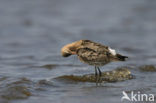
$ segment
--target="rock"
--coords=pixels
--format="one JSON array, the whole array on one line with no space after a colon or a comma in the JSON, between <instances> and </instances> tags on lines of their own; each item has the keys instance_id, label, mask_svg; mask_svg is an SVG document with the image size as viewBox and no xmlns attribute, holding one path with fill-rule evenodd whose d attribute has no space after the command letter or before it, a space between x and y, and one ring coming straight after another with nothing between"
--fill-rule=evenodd
<instances>
[{"instance_id":1,"label":"rock","mask_svg":"<svg viewBox=\"0 0 156 103\"><path fill-rule=\"evenodd\" d=\"M15 80L10 79L9 81L9 77L7 81L8 82L3 82L3 85L1 85L0 94L0 99L6 101L14 100L19 99L26 99L32 95L30 89L30 87L28 86L32 85L32 81L28 80L30 79L24 78L18 78L20 79L13 81Z\"/></svg>"},{"instance_id":2,"label":"rock","mask_svg":"<svg viewBox=\"0 0 156 103\"><path fill-rule=\"evenodd\" d=\"M145 66L141 66L140 65L139 70L146 72L156 72L156 67L153 65L143 65Z\"/></svg>"},{"instance_id":3,"label":"rock","mask_svg":"<svg viewBox=\"0 0 156 103\"><path fill-rule=\"evenodd\" d=\"M131 73L128 68L129 67L121 67L116 69L112 71L110 71L102 72L102 74L101 78L99 82L115 82L127 80L132 79L133 77ZM66 75L55 78L55 79L60 80L68 80L78 82L96 82L95 74L87 74L82 76L70 75Z\"/></svg>"},{"instance_id":4,"label":"rock","mask_svg":"<svg viewBox=\"0 0 156 103\"><path fill-rule=\"evenodd\" d=\"M22 86L12 86L14 87L10 87L3 91L3 94L1 94L1 98L8 100L21 99L25 99L29 97L30 95L31 97L31 94L27 88L28 87Z\"/></svg>"},{"instance_id":5,"label":"rock","mask_svg":"<svg viewBox=\"0 0 156 103\"><path fill-rule=\"evenodd\" d=\"M54 86L54 84L50 81L45 80L42 80L38 81L37 85L42 86L42 85L45 86Z\"/></svg>"},{"instance_id":6,"label":"rock","mask_svg":"<svg viewBox=\"0 0 156 103\"><path fill-rule=\"evenodd\" d=\"M58 65L52 64L47 64L39 67L42 67L40 68L52 69L56 67Z\"/></svg>"}]
</instances>

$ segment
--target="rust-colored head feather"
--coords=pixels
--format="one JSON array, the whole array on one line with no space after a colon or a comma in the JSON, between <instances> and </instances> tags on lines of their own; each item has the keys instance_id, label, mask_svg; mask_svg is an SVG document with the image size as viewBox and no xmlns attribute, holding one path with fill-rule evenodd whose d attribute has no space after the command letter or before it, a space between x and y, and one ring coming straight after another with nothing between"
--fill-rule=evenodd
<instances>
[{"instance_id":1,"label":"rust-colored head feather","mask_svg":"<svg viewBox=\"0 0 156 103\"><path fill-rule=\"evenodd\" d=\"M63 47L62 46L61 53L63 57L67 57L71 55L75 55L78 48L81 46L82 40L80 40L66 45Z\"/></svg>"}]
</instances>

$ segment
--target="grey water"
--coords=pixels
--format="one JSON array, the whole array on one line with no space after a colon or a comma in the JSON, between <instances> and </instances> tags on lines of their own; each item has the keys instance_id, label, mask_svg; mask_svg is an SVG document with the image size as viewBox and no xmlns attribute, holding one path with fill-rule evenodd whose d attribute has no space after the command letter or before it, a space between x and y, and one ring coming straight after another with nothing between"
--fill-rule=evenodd
<instances>
[{"instance_id":1,"label":"grey water","mask_svg":"<svg viewBox=\"0 0 156 103\"><path fill-rule=\"evenodd\" d=\"M156 65L156 0L0 0L0 102L3 103L109 103L121 103L122 91L139 91L142 93L156 94L156 72L143 72L137 69L139 66L146 65ZM60 50L64 45L80 39L89 39L109 46L115 49L120 53L128 56L130 58L125 62L111 63L101 68L102 71L107 71L112 70L118 67L125 66L131 67L130 70L135 77L134 79L121 82L111 83L106 83L96 87L95 83L68 82L58 81L53 78L55 78L64 75L81 75L95 72L94 71L94 67L89 66L80 62L75 55L68 58L61 57ZM124 102L127 103L126 99Z\"/></svg>"}]
</instances>

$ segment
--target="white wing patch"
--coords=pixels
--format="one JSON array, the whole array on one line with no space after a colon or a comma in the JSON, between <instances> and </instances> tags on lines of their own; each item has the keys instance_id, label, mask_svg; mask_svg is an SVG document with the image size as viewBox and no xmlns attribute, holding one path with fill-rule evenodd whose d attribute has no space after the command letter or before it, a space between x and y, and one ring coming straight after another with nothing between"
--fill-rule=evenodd
<instances>
[{"instance_id":1,"label":"white wing patch","mask_svg":"<svg viewBox=\"0 0 156 103\"><path fill-rule=\"evenodd\" d=\"M113 49L111 49L110 47L108 48L110 52L112 55L116 55L116 51Z\"/></svg>"}]
</instances>

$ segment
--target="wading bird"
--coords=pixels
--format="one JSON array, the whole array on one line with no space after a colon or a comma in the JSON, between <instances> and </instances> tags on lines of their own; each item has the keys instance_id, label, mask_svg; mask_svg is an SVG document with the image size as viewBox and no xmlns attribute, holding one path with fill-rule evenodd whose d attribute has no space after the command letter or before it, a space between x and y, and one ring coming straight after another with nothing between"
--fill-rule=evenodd
<instances>
[{"instance_id":1,"label":"wading bird","mask_svg":"<svg viewBox=\"0 0 156 103\"><path fill-rule=\"evenodd\" d=\"M103 66L108 63L116 61L125 61L125 59L129 57L125 56L123 56L117 53L116 52L116 51L107 46L103 45L99 43L94 42L90 40L81 40L74 42L70 44L68 44L63 47L62 46L61 53L63 57L68 57L72 55L77 55L81 62L87 63L87 64L95 66L95 73L96 83L98 82L102 74L100 69L99 67ZM97 79L98 76L98 81Z\"/></svg>"}]
</instances>

